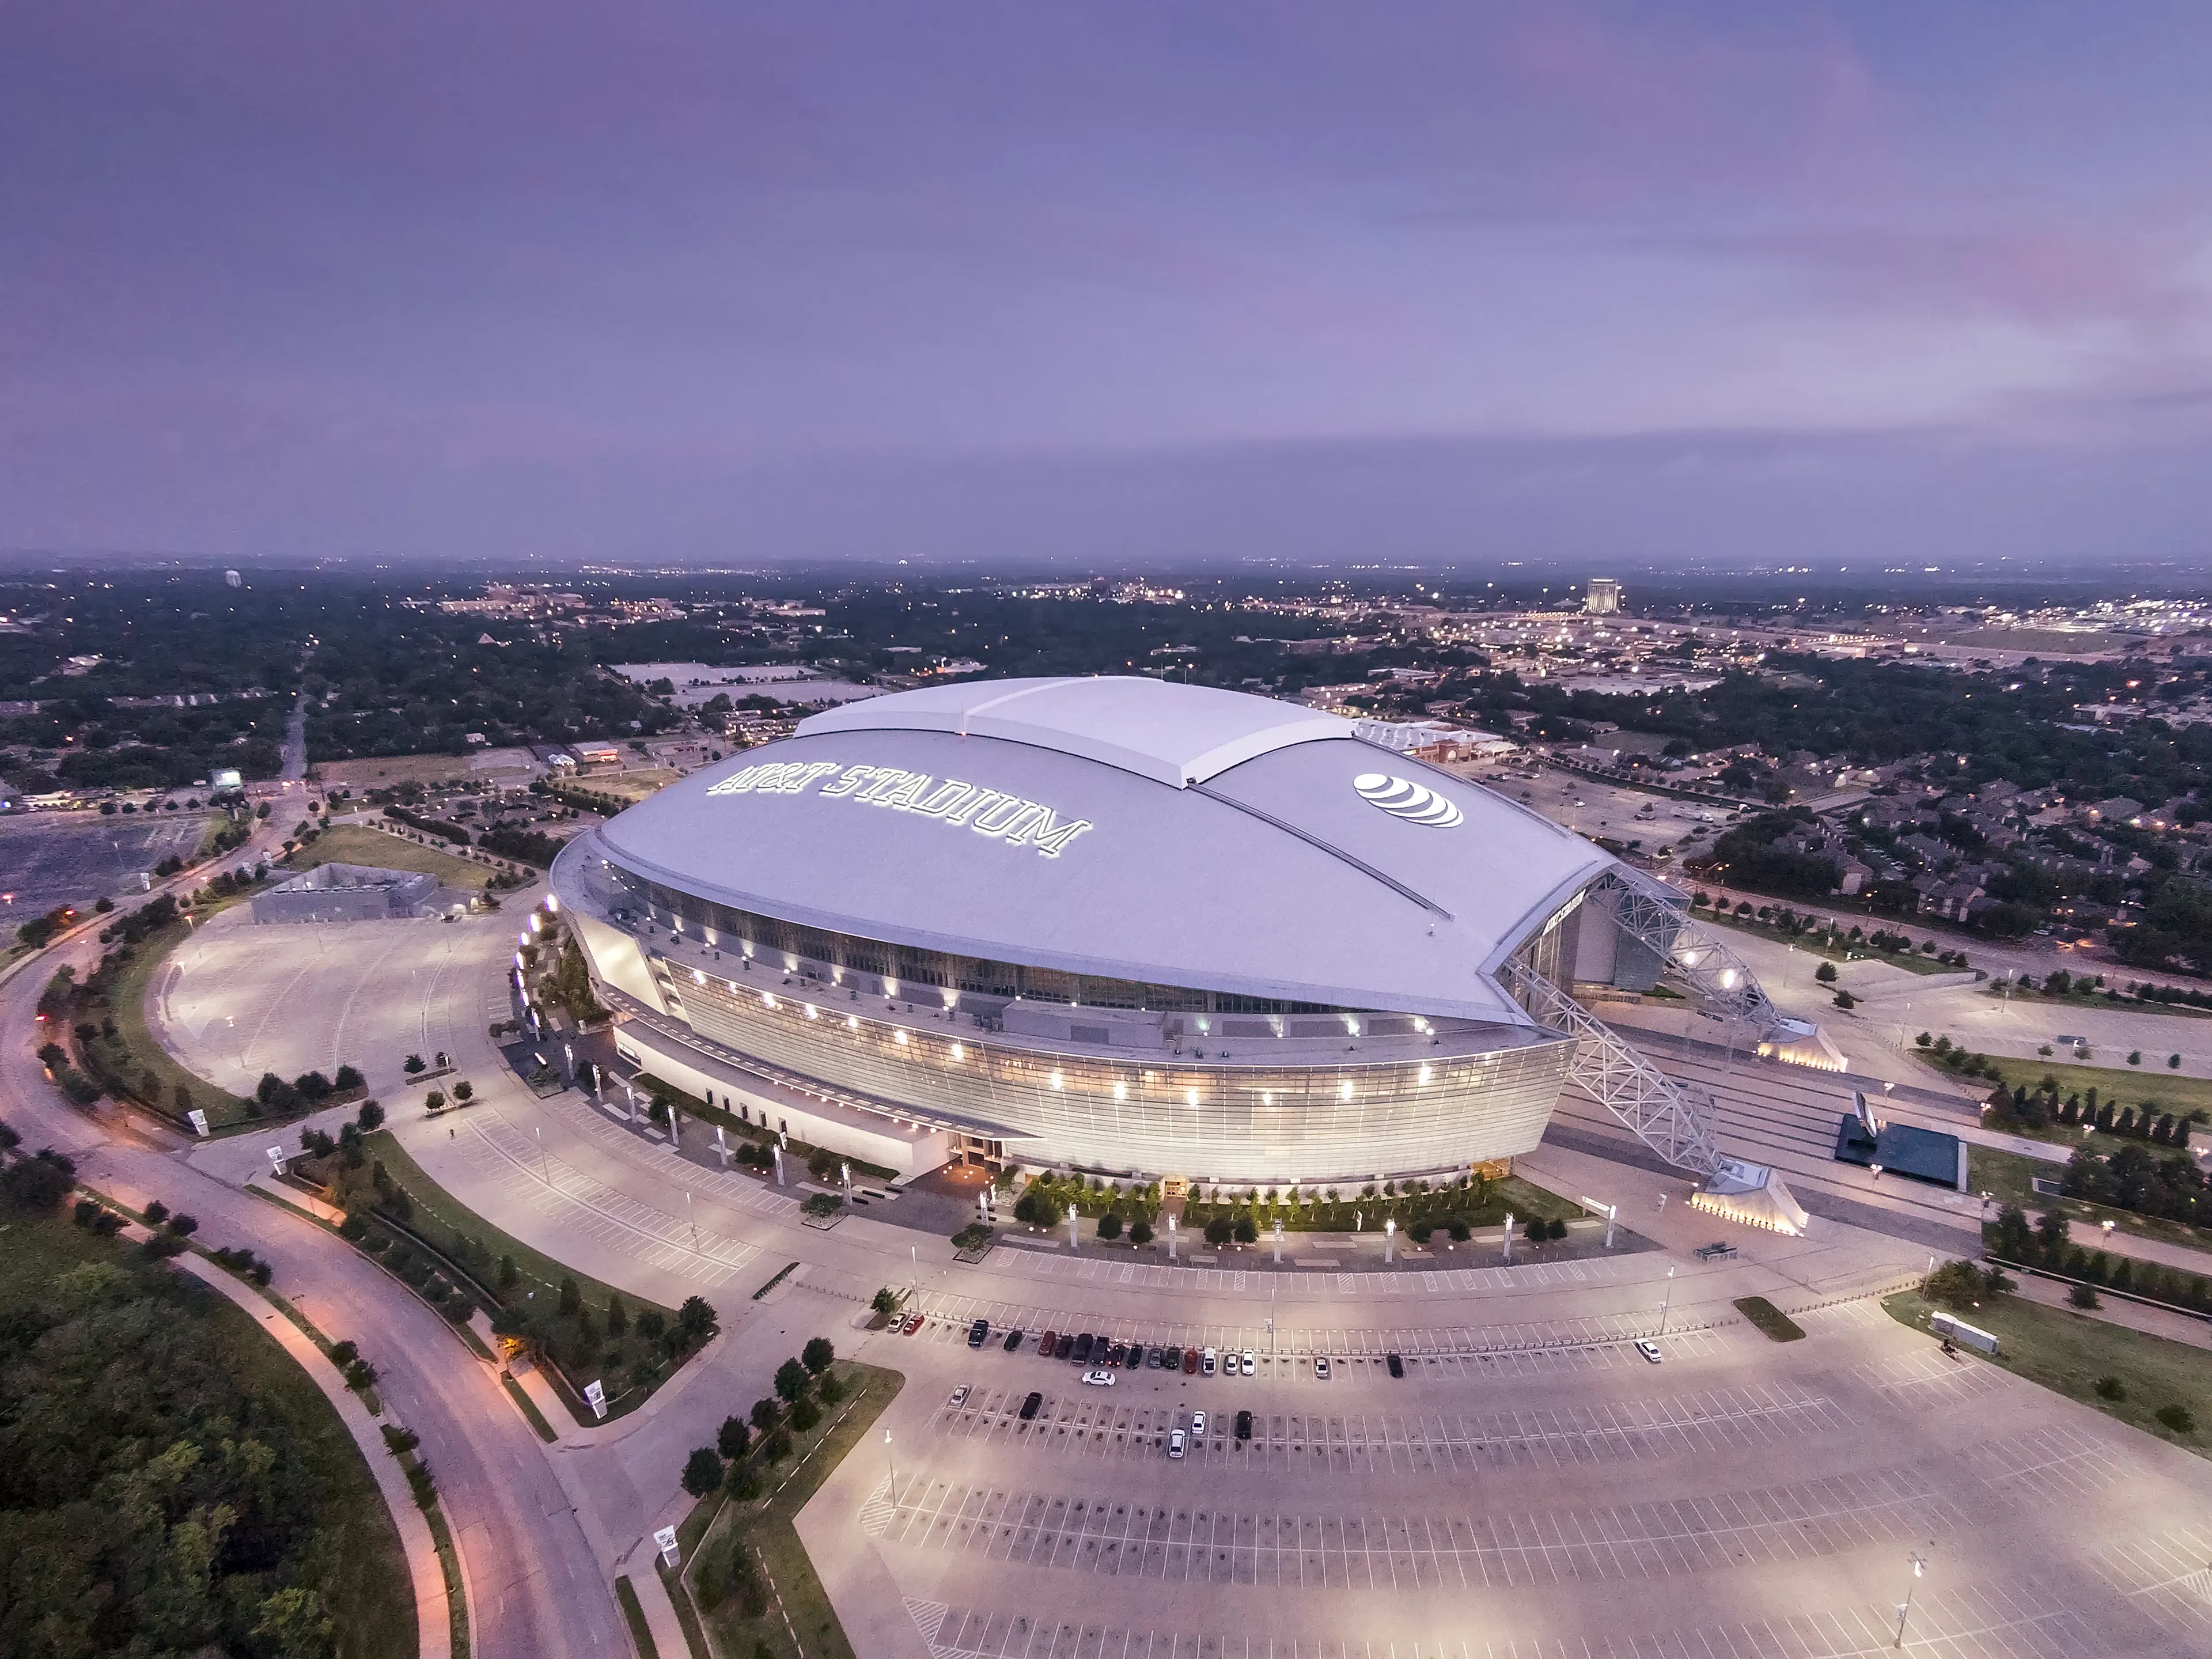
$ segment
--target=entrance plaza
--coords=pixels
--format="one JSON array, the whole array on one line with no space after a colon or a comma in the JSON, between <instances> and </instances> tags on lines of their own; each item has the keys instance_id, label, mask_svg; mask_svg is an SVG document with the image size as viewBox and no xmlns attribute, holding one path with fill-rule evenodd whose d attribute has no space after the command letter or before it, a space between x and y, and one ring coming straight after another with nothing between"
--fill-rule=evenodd
<instances>
[{"instance_id":1,"label":"entrance plaza","mask_svg":"<svg viewBox=\"0 0 2212 1659\"><path fill-rule=\"evenodd\" d=\"M151 999L178 1053L221 1081L351 1061L368 1073L410 1152L457 1198L501 1228L605 1281L667 1302L708 1295L726 1333L646 1411L599 1430L562 1422L548 1455L610 1565L685 1506L674 1480L684 1454L769 1389L772 1367L812 1334L908 1378L899 1400L803 1513L800 1528L857 1650L870 1659L1191 1659L1871 1654L1891 1650L1915 1553L1929 1565L1913 1589L1905 1650L1947 1655L2196 1656L2212 1649L2212 1466L1895 1324L1876 1298L1972 1241L1977 1208L1838 1166L1804 1239L1737 1227L1689 1210L1686 1179L1640 1166L1572 1101L1521 1173L1560 1193L1609 1201L1653 1249L1502 1266L1494 1249L1385 1254L1382 1239L1291 1234L1279 1269L1268 1244L1182 1260L1018 1230L977 1265L957 1264L945 1237L856 1212L829 1231L799 1225L797 1202L813 1188L720 1170L698 1125L678 1150L574 1089L540 1101L501 1062L486 1026L504 1017L511 925L481 918L278 930L215 925L181 950ZM1766 1157L1848 1108L1848 1080L1747 1061L1711 1060L1734 1142ZM1112 1389L1084 1387L1079 1368L1000 1346L1014 1326L1255 1352L1251 1379L1124 1370ZM482 1102L437 1121L422 1118L396 1071L404 1052L442 1047ZM865 1332L866 1299L883 1285L917 1291L928 1322L913 1337ZM236 1181L263 1169L271 1133L202 1146L193 1161ZM1762 1294L1799 1319L1807 1340L1771 1344L1730 1304ZM1199 1410L1208 1424L1180 1462L1163 1444ZM1632 1344L1660 1328L1662 1360L1648 1364ZM1694 1249L1724 1237L1738 1255L1706 1263ZM800 1266L763 1302L751 1292L792 1261ZM975 1317L994 1331L981 1351L964 1340Z\"/></svg>"}]
</instances>

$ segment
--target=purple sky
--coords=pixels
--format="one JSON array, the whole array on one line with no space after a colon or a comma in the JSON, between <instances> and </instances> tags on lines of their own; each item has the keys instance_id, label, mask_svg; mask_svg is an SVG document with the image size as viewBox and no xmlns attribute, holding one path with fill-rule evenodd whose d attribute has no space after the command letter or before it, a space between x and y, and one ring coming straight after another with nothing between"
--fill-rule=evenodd
<instances>
[{"instance_id":1,"label":"purple sky","mask_svg":"<svg viewBox=\"0 0 2212 1659\"><path fill-rule=\"evenodd\" d=\"M2212 6L2131 0L2124 17L2085 4L1330 3L808 5L117 4L71 0L0 12L0 544L26 550L745 561L854 557L1601 559L2180 558L2212 564Z\"/></svg>"}]
</instances>

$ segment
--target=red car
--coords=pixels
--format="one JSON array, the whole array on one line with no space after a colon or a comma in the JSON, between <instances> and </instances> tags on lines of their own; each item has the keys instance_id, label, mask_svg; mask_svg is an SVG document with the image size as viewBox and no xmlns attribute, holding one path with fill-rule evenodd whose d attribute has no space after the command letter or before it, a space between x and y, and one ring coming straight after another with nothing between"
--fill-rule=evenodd
<instances>
[{"instance_id":1,"label":"red car","mask_svg":"<svg viewBox=\"0 0 2212 1659\"><path fill-rule=\"evenodd\" d=\"M1042 1335L1039 1341L1038 1352L1040 1357L1048 1358L1053 1358L1057 1340L1057 1333L1048 1329Z\"/></svg>"},{"instance_id":2,"label":"red car","mask_svg":"<svg viewBox=\"0 0 2212 1659\"><path fill-rule=\"evenodd\" d=\"M902 1334L911 1336L921 1329L925 1322L925 1315L919 1310L908 1316L902 1328Z\"/></svg>"},{"instance_id":3,"label":"red car","mask_svg":"<svg viewBox=\"0 0 2212 1659\"><path fill-rule=\"evenodd\" d=\"M1184 1349L1181 1354L1182 1370L1185 1375L1194 1374L1198 1369L1199 1352L1195 1349Z\"/></svg>"}]
</instances>

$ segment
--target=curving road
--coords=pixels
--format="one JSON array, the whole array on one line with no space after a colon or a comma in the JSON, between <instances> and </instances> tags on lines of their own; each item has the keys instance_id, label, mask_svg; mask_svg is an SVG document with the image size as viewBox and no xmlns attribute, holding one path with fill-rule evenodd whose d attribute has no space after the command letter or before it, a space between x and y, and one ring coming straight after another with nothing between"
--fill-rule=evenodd
<instances>
[{"instance_id":1,"label":"curving road","mask_svg":"<svg viewBox=\"0 0 2212 1659\"><path fill-rule=\"evenodd\" d=\"M328 1334L353 1338L382 1376L378 1388L392 1414L420 1434L461 1553L469 1590L472 1650L489 1659L623 1653L628 1642L598 1549L531 1429L505 1397L494 1370L467 1352L442 1319L338 1238L186 1162L189 1145L109 1105L94 1118L67 1108L47 1082L34 1054L36 998L55 968L67 962L84 972L100 954L90 924L46 951L26 958L0 984L0 1112L33 1149L50 1145L76 1158L82 1180L137 1207L152 1197L201 1219L200 1238L211 1244L248 1244L273 1265L276 1282ZM264 825L241 855L267 851L281 832Z\"/></svg>"}]
</instances>

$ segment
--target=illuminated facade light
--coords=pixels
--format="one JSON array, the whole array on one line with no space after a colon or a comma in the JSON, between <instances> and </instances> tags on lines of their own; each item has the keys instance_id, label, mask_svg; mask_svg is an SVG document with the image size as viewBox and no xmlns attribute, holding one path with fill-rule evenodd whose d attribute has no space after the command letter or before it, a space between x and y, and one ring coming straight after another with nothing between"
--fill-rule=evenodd
<instances>
[{"instance_id":1,"label":"illuminated facade light","mask_svg":"<svg viewBox=\"0 0 2212 1659\"><path fill-rule=\"evenodd\" d=\"M1063 1075L1060 1071L1054 1071L1049 1076L1049 1086L1055 1090L1061 1090L1065 1086Z\"/></svg>"},{"instance_id":2,"label":"illuminated facade light","mask_svg":"<svg viewBox=\"0 0 2212 1659\"><path fill-rule=\"evenodd\" d=\"M694 969L692 972L692 977L694 983L703 987L707 982L707 978L702 970Z\"/></svg>"},{"instance_id":3,"label":"illuminated facade light","mask_svg":"<svg viewBox=\"0 0 2212 1659\"><path fill-rule=\"evenodd\" d=\"M1127 1085L1124 1082L1116 1081L1113 1086L1112 1092L1114 1099L1118 1102L1123 1102L1127 1100L1128 1093Z\"/></svg>"},{"instance_id":4,"label":"illuminated facade light","mask_svg":"<svg viewBox=\"0 0 2212 1659\"><path fill-rule=\"evenodd\" d=\"M902 1029L895 1031L894 1036L896 1043L900 1046L908 1046L909 1042L908 1034Z\"/></svg>"},{"instance_id":5,"label":"illuminated facade light","mask_svg":"<svg viewBox=\"0 0 2212 1659\"><path fill-rule=\"evenodd\" d=\"M1186 1097L1187 1103L1191 1107L1195 1108L1200 1104L1200 1091L1194 1088L1186 1090Z\"/></svg>"},{"instance_id":6,"label":"illuminated facade light","mask_svg":"<svg viewBox=\"0 0 2212 1659\"><path fill-rule=\"evenodd\" d=\"M772 1010L777 1008L778 1005L777 1000L771 993L763 992L762 995L763 1004L768 1008Z\"/></svg>"},{"instance_id":7,"label":"illuminated facade light","mask_svg":"<svg viewBox=\"0 0 2212 1659\"><path fill-rule=\"evenodd\" d=\"M951 1045L951 1057L953 1061L958 1062L965 1060L965 1052L964 1046L957 1042Z\"/></svg>"},{"instance_id":8,"label":"illuminated facade light","mask_svg":"<svg viewBox=\"0 0 2212 1659\"><path fill-rule=\"evenodd\" d=\"M1353 1085L1347 1080L1340 1084L1338 1097L1340 1102L1349 1102L1353 1097Z\"/></svg>"},{"instance_id":9,"label":"illuminated facade light","mask_svg":"<svg viewBox=\"0 0 2212 1659\"><path fill-rule=\"evenodd\" d=\"M811 1020L818 1018L818 1009L812 1004L804 1004L803 1008L805 1016L807 1019Z\"/></svg>"}]
</instances>

